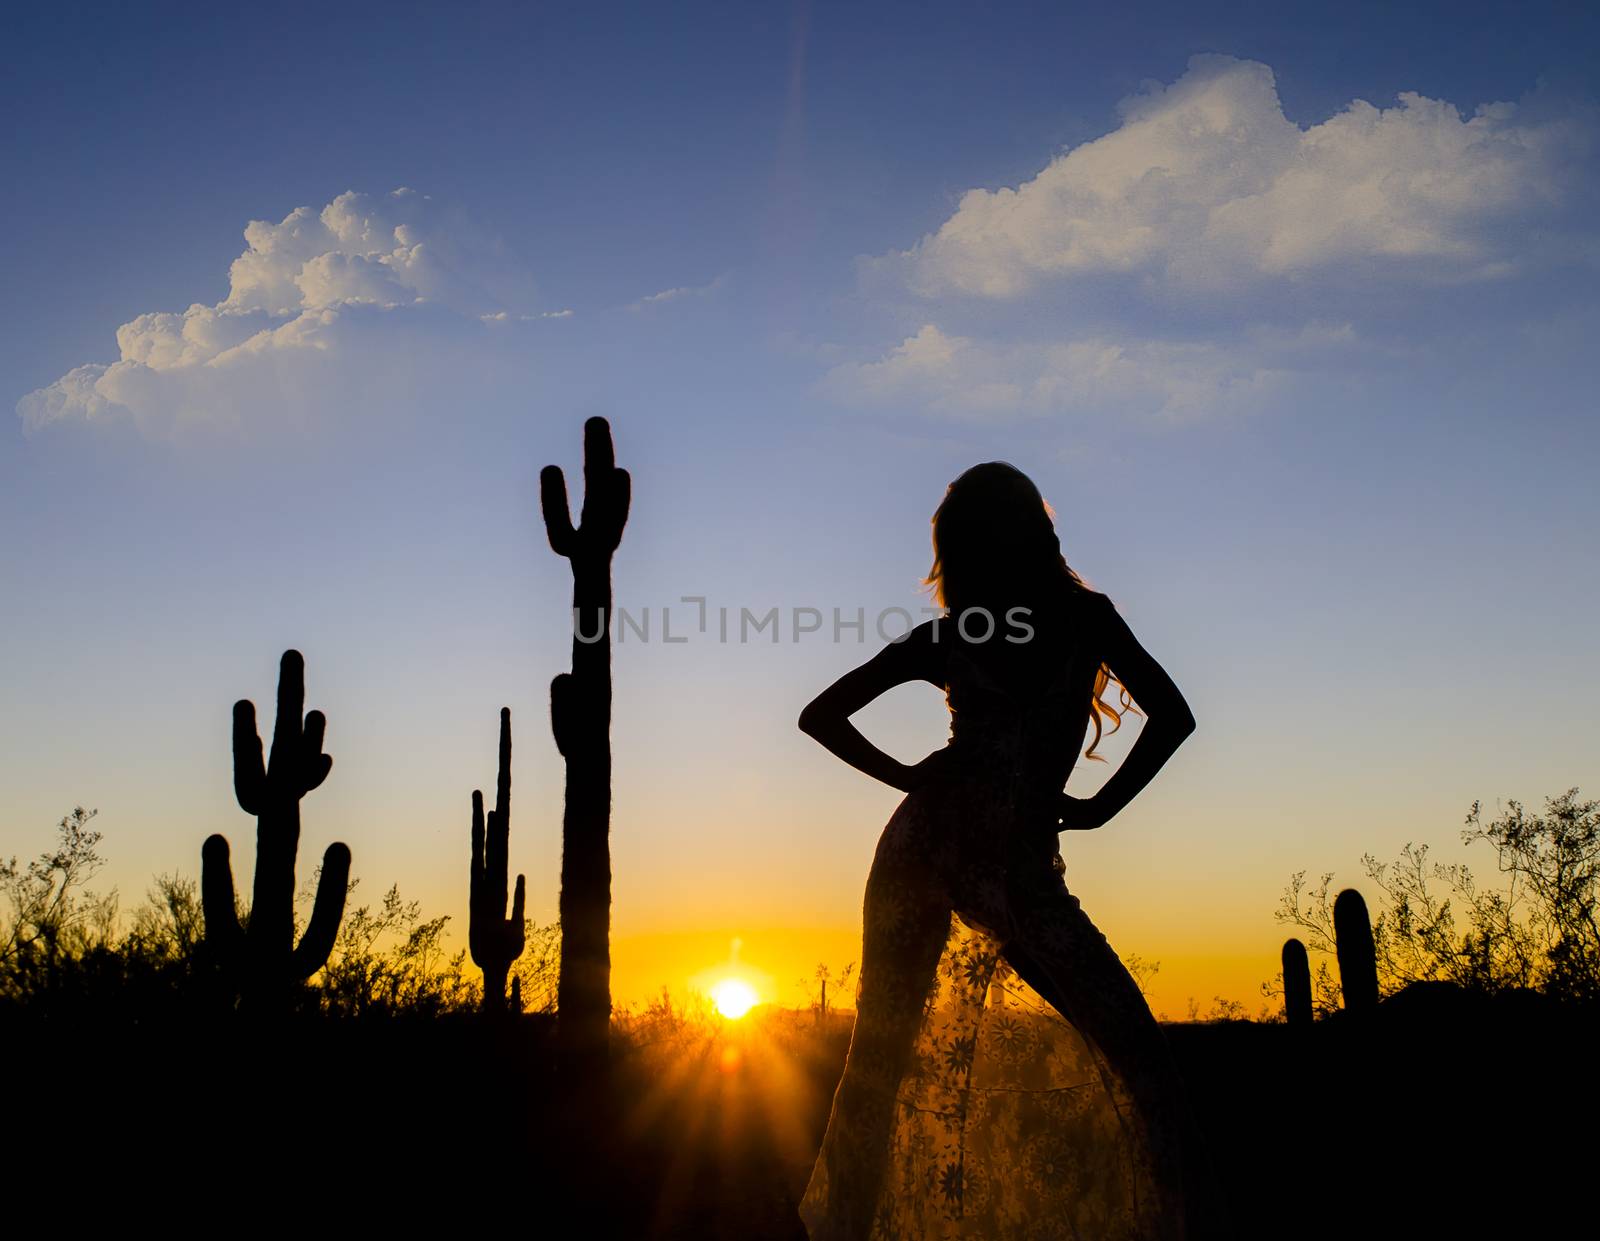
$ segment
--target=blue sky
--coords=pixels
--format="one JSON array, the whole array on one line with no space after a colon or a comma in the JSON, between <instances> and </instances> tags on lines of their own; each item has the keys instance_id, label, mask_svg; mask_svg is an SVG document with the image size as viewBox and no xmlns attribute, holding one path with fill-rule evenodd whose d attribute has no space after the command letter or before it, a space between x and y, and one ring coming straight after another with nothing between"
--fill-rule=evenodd
<instances>
[{"instance_id":1,"label":"blue sky","mask_svg":"<svg viewBox=\"0 0 1600 1241\"><path fill-rule=\"evenodd\" d=\"M689 594L734 607L918 608L929 515L946 481L974 460L1008 458L1032 473L1056 508L1068 557L1122 609L1191 698L1201 729L1159 783L1109 830L1074 845L1073 880L1120 948L1163 960L1168 1005L1271 975L1278 939L1269 913L1290 870L1341 870L1416 838L1450 850L1467 804L1594 783L1595 425L1597 19L1572 7L1218 6L918 6L555 8L280 6L267 15L193 6L12 10L5 39L0 374L19 414L0 427L3 599L0 852L33 853L71 803L100 806L117 883L132 897L154 870L193 869L209 830L249 837L228 790L227 709L236 696L270 697L277 652L306 651L311 701L328 709L336 775L306 808L308 846L349 839L362 877L461 913L466 794L490 780L496 708L512 705L520 742L514 849L537 917L554 915L560 768L545 727L544 685L564 665L566 570L544 547L534 480L546 461L574 468L583 416L609 415L637 497L617 569L619 602L655 612ZM619 936L812 927L845 954L868 858L895 797L831 761L792 727L805 698L871 648L869 643L639 644L618 648L616 911ZM942 737L938 696L903 690L865 718L903 756Z\"/></svg>"}]
</instances>

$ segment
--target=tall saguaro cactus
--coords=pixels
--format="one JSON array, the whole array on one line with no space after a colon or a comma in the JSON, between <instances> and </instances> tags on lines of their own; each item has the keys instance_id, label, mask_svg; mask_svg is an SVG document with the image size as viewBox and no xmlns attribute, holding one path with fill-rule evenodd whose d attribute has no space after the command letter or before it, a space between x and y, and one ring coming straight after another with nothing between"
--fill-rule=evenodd
<instances>
[{"instance_id":1,"label":"tall saguaro cactus","mask_svg":"<svg viewBox=\"0 0 1600 1241\"><path fill-rule=\"evenodd\" d=\"M627 471L616 467L610 428L604 417L588 418L584 428L584 494L578 526L572 524L563 472L552 465L541 471L541 505L551 548L570 562L573 578L572 672L558 675L551 684L552 727L558 748L567 763L560 898L561 945L558 990L558 1032L568 1049L603 1047L608 1033L611 1004L609 954L611 761L610 734L612 691L610 661L611 563L629 513L631 481Z\"/></svg>"},{"instance_id":2,"label":"tall saguaro cactus","mask_svg":"<svg viewBox=\"0 0 1600 1241\"><path fill-rule=\"evenodd\" d=\"M525 877L518 873L510 918L505 917L507 899L510 801L511 725L509 708L501 708L495 809L488 813L486 825L481 791L473 791L472 799L470 900L469 905L469 947L472 959L484 973L483 1011L500 1012L506 1009L506 978L512 964L521 956L525 945ZM520 1008L520 991L514 989L515 1008Z\"/></svg>"},{"instance_id":3,"label":"tall saguaro cactus","mask_svg":"<svg viewBox=\"0 0 1600 1241\"><path fill-rule=\"evenodd\" d=\"M234 784L239 807L257 818L257 849L252 902L246 926L239 925L228 842L220 833L207 839L202 851L202 899L206 942L235 982L247 1008L270 1007L286 998L294 983L306 980L327 962L343 915L351 858L347 845L333 842L325 852L310 922L299 942L295 943L295 865L300 832L299 799L324 783L333 762L322 750L326 721L320 710L304 713L304 660L298 651L285 651L280 664L276 718L270 756L265 765L252 701L240 700L233 709Z\"/></svg>"},{"instance_id":4,"label":"tall saguaro cactus","mask_svg":"<svg viewBox=\"0 0 1600 1241\"><path fill-rule=\"evenodd\" d=\"M1374 938L1366 903L1356 889L1345 889L1336 896L1334 908L1335 946L1340 973L1343 1004L1346 1011L1354 1014L1369 1013L1378 1007L1378 987Z\"/></svg>"}]
</instances>

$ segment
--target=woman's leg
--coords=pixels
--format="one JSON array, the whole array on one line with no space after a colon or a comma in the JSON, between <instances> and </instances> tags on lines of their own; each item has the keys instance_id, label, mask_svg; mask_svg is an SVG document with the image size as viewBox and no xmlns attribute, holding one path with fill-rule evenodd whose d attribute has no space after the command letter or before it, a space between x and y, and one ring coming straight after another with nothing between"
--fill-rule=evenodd
<instances>
[{"instance_id":1,"label":"woman's leg","mask_svg":"<svg viewBox=\"0 0 1600 1241\"><path fill-rule=\"evenodd\" d=\"M815 1204L809 1191L804 1212L813 1237L864 1238L869 1235L889 1158L896 1101L919 1032L926 999L934 987L938 963L948 938L951 910L942 885L928 867L913 834L891 822L879 846L865 892L862 959L856 1001L856 1018L844 1073L837 1091L819 1162L825 1181L825 1201Z\"/></svg>"},{"instance_id":2,"label":"woman's leg","mask_svg":"<svg viewBox=\"0 0 1600 1241\"><path fill-rule=\"evenodd\" d=\"M1016 933L1003 952L1014 971L1089 1038L1127 1088L1144 1123L1166 1219L1178 1224L1191 1239L1218 1235L1208 1168L1177 1067L1161 1030L1136 983L1112 948L1058 878L1043 876L1015 886L1010 894Z\"/></svg>"}]
</instances>

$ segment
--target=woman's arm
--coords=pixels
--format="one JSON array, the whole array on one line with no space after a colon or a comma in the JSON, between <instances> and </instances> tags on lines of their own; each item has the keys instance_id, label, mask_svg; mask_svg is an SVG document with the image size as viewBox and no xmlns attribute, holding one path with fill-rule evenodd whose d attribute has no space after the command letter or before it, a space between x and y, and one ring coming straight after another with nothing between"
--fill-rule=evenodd
<instances>
[{"instance_id":1,"label":"woman's arm","mask_svg":"<svg viewBox=\"0 0 1600 1241\"><path fill-rule=\"evenodd\" d=\"M1101 637L1104 662L1147 718L1136 741L1119 767L1096 794L1086 800L1063 795L1062 830L1097 828L1110 820L1142 791L1195 727L1194 717L1178 688L1157 661L1149 655L1107 599L1102 611Z\"/></svg>"},{"instance_id":2,"label":"woman's arm","mask_svg":"<svg viewBox=\"0 0 1600 1241\"><path fill-rule=\"evenodd\" d=\"M934 755L915 765L903 764L874 745L851 723L849 717L889 689L911 681L928 680L937 683L936 649L928 626L920 626L905 637L888 645L866 662L838 679L804 708L799 717L799 728L852 767L897 789L908 792L921 783L933 765Z\"/></svg>"}]
</instances>

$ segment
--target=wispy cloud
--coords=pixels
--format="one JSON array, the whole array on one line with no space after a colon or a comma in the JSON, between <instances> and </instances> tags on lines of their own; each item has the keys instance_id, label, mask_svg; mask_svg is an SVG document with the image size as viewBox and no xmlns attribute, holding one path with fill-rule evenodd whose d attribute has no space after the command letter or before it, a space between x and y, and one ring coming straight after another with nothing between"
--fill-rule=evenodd
<instances>
[{"instance_id":1,"label":"wispy cloud","mask_svg":"<svg viewBox=\"0 0 1600 1241\"><path fill-rule=\"evenodd\" d=\"M573 317L574 312L570 307L557 311L541 312L537 314L511 314L505 311L482 314L478 316L481 321L488 323L531 322L546 319L564 319Z\"/></svg>"},{"instance_id":2,"label":"wispy cloud","mask_svg":"<svg viewBox=\"0 0 1600 1241\"><path fill-rule=\"evenodd\" d=\"M1254 413L1282 396L1293 379L1312 370L1329 370L1361 346L1349 325L1313 323L1294 333L1259 329L1227 344L1090 336L1058 342L1010 342L949 334L930 322L878 358L835 365L822 380L823 393L845 403L872 406L909 406L939 417L968 422L1057 415L1112 416L1133 420L1179 422L1212 415Z\"/></svg>"},{"instance_id":3,"label":"wispy cloud","mask_svg":"<svg viewBox=\"0 0 1600 1241\"><path fill-rule=\"evenodd\" d=\"M706 297L720 290L727 282L731 273L724 272L708 284L697 286L682 286L665 289L638 299L625 308L636 313L662 304Z\"/></svg>"}]
</instances>

